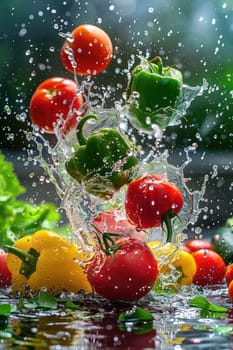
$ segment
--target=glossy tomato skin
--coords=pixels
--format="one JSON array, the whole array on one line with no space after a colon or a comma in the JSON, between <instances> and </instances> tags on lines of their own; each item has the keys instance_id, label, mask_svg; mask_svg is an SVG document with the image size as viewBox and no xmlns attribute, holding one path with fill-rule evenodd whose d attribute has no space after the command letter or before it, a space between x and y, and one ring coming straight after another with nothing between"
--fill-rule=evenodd
<instances>
[{"instance_id":1,"label":"glossy tomato skin","mask_svg":"<svg viewBox=\"0 0 233 350\"><path fill-rule=\"evenodd\" d=\"M72 80L60 77L54 77L46 80L39 85L32 96L30 103L30 114L32 122L40 128L47 132L52 133L54 132L54 123L58 122L60 119L65 121L62 126L67 133L69 130L77 125L77 117L81 115L79 111L83 102L82 96L78 90L77 84Z\"/></svg>"},{"instance_id":2,"label":"glossy tomato skin","mask_svg":"<svg viewBox=\"0 0 233 350\"><path fill-rule=\"evenodd\" d=\"M205 240L199 239L190 239L184 243L184 245L190 252L194 252L199 250L201 249L205 249L214 250L213 245L209 242Z\"/></svg>"},{"instance_id":3,"label":"glossy tomato skin","mask_svg":"<svg viewBox=\"0 0 233 350\"><path fill-rule=\"evenodd\" d=\"M225 277L227 285L229 285L233 279L233 263L229 265L228 265L226 269L226 272Z\"/></svg>"},{"instance_id":4,"label":"glossy tomato skin","mask_svg":"<svg viewBox=\"0 0 233 350\"><path fill-rule=\"evenodd\" d=\"M158 265L151 251L143 241L128 237L117 240L115 244L121 247L114 253L114 259L110 256L105 256L101 251L97 252L93 260L87 268L87 277L95 292L106 299L114 301L134 301L138 300L147 294L151 289L158 276ZM100 255L102 255L102 261L100 265L96 266L96 262L100 260Z\"/></svg>"},{"instance_id":5,"label":"glossy tomato skin","mask_svg":"<svg viewBox=\"0 0 233 350\"><path fill-rule=\"evenodd\" d=\"M102 212L97 216L93 219L92 224L100 230L100 231L105 232L110 232L122 234L125 236L131 236L138 239L143 240L145 240L145 233L142 231L136 231L134 226L130 223L129 222L125 216L120 210L116 209L111 209L104 212Z\"/></svg>"},{"instance_id":6,"label":"glossy tomato skin","mask_svg":"<svg viewBox=\"0 0 233 350\"><path fill-rule=\"evenodd\" d=\"M220 255L213 251L208 249L201 249L192 253L192 254L196 262L197 270L195 276L194 274L193 283L202 286L204 286L222 283L224 279L226 270L226 265L224 261Z\"/></svg>"},{"instance_id":7,"label":"glossy tomato skin","mask_svg":"<svg viewBox=\"0 0 233 350\"><path fill-rule=\"evenodd\" d=\"M93 25L87 24L83 24L74 29L74 30L71 34L72 40L66 39L61 49L61 60L63 65L69 72L74 73L74 71L77 75L86 76L93 76L98 74L105 70L109 64L112 58L112 43L108 35L101 29Z\"/></svg>"},{"instance_id":8,"label":"glossy tomato skin","mask_svg":"<svg viewBox=\"0 0 233 350\"><path fill-rule=\"evenodd\" d=\"M160 226L163 220L163 216L172 210L175 214L179 213L183 205L183 197L181 191L172 183L171 183L157 175L151 174L139 178L131 182L128 186L126 194L125 205L126 214L129 221L139 229L146 229Z\"/></svg>"},{"instance_id":9,"label":"glossy tomato skin","mask_svg":"<svg viewBox=\"0 0 233 350\"><path fill-rule=\"evenodd\" d=\"M1 254L0 252L0 288L2 288L9 287L11 284L11 279L12 275L7 266L7 253L2 252Z\"/></svg>"}]
</instances>

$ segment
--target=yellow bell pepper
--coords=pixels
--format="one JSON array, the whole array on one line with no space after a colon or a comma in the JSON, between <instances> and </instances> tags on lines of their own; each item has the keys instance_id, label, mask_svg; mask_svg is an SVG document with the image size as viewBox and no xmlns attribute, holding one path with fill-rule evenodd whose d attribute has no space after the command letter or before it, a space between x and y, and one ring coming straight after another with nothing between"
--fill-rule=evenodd
<instances>
[{"instance_id":1,"label":"yellow bell pepper","mask_svg":"<svg viewBox=\"0 0 233 350\"><path fill-rule=\"evenodd\" d=\"M82 290L90 293L92 289L81 266L81 262L88 258L83 253L79 252L77 247L63 237L53 231L45 230L39 230L31 236L25 236L20 239L12 246L5 246L8 253L7 265L12 275L12 292L19 292L24 295L28 293L28 291L37 292L43 288L52 293L57 294L63 291L68 291L76 293Z\"/></svg>"},{"instance_id":2,"label":"yellow bell pepper","mask_svg":"<svg viewBox=\"0 0 233 350\"><path fill-rule=\"evenodd\" d=\"M164 274L162 276L171 275L177 276L177 281L175 277L173 281L176 281L176 286L191 285L192 281L197 269L195 260L191 254L179 248L175 245L171 243L162 244L160 241L152 241L147 243L151 249L158 262L160 274Z\"/></svg>"}]
</instances>

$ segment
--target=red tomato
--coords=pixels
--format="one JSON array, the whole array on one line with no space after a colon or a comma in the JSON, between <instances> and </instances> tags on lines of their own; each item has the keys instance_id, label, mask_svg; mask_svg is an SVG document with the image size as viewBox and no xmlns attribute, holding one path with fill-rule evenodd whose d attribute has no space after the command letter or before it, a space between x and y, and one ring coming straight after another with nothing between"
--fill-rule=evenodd
<instances>
[{"instance_id":1,"label":"red tomato","mask_svg":"<svg viewBox=\"0 0 233 350\"><path fill-rule=\"evenodd\" d=\"M194 252L201 249L205 249L214 250L213 245L209 242L205 240L197 239L193 239L186 241L184 244L185 247L189 249L189 251Z\"/></svg>"},{"instance_id":2,"label":"red tomato","mask_svg":"<svg viewBox=\"0 0 233 350\"><path fill-rule=\"evenodd\" d=\"M164 215L169 213L171 211L177 215L183 206L183 196L179 189L172 183L171 183L157 175L151 174L139 178L129 184L126 194L125 207L128 220L139 229L145 229L160 226L163 220Z\"/></svg>"},{"instance_id":3,"label":"red tomato","mask_svg":"<svg viewBox=\"0 0 233 350\"><path fill-rule=\"evenodd\" d=\"M90 283L96 293L109 300L122 301L135 301L143 297L151 290L158 275L158 268L157 263L151 251L143 241L128 237L117 240L115 244L119 246L119 248L114 255L114 259L110 256L103 255L102 251L98 251L88 267L87 268L87 275Z\"/></svg>"},{"instance_id":4,"label":"red tomato","mask_svg":"<svg viewBox=\"0 0 233 350\"><path fill-rule=\"evenodd\" d=\"M7 266L7 253L0 252L0 288L4 288L10 286L11 284L11 277L12 275Z\"/></svg>"},{"instance_id":5,"label":"red tomato","mask_svg":"<svg viewBox=\"0 0 233 350\"><path fill-rule=\"evenodd\" d=\"M63 65L69 72L84 76L93 76L103 71L109 64L112 58L112 52L113 50L111 41L108 35L101 29L93 25L88 24L84 24L79 26L71 33L71 37L66 39L61 49L61 60Z\"/></svg>"},{"instance_id":6,"label":"red tomato","mask_svg":"<svg viewBox=\"0 0 233 350\"><path fill-rule=\"evenodd\" d=\"M135 232L135 226L129 223L127 219L121 211L116 209L112 209L105 212L100 213L92 222L94 226L98 228L100 231L105 232L109 232L118 233L122 234L126 236L132 236L139 239L143 240L145 239L145 235L143 231Z\"/></svg>"},{"instance_id":7,"label":"red tomato","mask_svg":"<svg viewBox=\"0 0 233 350\"><path fill-rule=\"evenodd\" d=\"M225 277L227 285L231 284L230 283L233 279L233 263L231 264L228 266L227 265Z\"/></svg>"},{"instance_id":8,"label":"red tomato","mask_svg":"<svg viewBox=\"0 0 233 350\"><path fill-rule=\"evenodd\" d=\"M65 132L69 130L77 125L77 117L81 114L79 110L82 105L83 101L82 95L79 93L77 85L74 80L58 77L54 77L46 80L39 85L33 95L30 102L30 115L33 123L35 124L45 131L52 133L54 132L54 124L61 120L65 121L61 126Z\"/></svg>"},{"instance_id":9,"label":"red tomato","mask_svg":"<svg viewBox=\"0 0 233 350\"><path fill-rule=\"evenodd\" d=\"M224 261L220 255L214 251L206 249L201 249L192 253L192 254L196 262L197 268L196 274L193 279L193 283L201 286L217 284L222 283L225 276L226 269L226 265Z\"/></svg>"},{"instance_id":10,"label":"red tomato","mask_svg":"<svg viewBox=\"0 0 233 350\"><path fill-rule=\"evenodd\" d=\"M228 295L230 299L231 303L233 303L233 279L228 286Z\"/></svg>"}]
</instances>

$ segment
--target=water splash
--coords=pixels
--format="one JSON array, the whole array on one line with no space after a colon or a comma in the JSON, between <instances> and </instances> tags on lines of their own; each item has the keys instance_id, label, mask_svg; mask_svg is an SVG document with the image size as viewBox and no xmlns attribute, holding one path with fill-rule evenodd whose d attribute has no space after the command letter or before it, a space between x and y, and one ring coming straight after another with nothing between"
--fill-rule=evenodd
<instances>
[{"instance_id":1,"label":"water splash","mask_svg":"<svg viewBox=\"0 0 233 350\"><path fill-rule=\"evenodd\" d=\"M113 108L104 108L105 94L93 93L92 90L93 83L90 81L82 81L78 91L84 95L84 104L81 111L77 111L80 115L86 113L94 113L99 116L98 121L91 120L86 123L84 132L88 135L104 127L109 127L117 129L122 133L125 133L133 141L137 143L141 141L139 156L139 164L134 173L134 178L138 177L147 173L157 174L165 177L171 182L177 185L182 192L184 199L184 204L178 218L173 218L173 232L174 230L173 242L176 242L177 236L190 224L195 223L201 210L199 206L205 192L206 184L208 177L205 178L202 188L193 192L190 191L187 185L187 180L184 176L184 169L191 161L189 154L193 149L193 146L186 149L186 160L182 166L178 168L168 163L168 158L169 154L168 149L161 154L156 146L158 145L162 136L162 130L157 126L154 130L153 135L148 135L139 131L135 137L135 129L130 126L125 114L126 105L116 101ZM90 195L82 183L78 183L70 177L65 168L66 161L74 154L74 146L77 142L75 130L71 130L69 133L64 135L64 130L60 125L65 122L62 121L55 126L55 141L53 145L47 140L47 136L36 127L34 127L33 132L28 135L28 139L33 142L36 146L34 154L30 154L29 160L41 166L48 175L50 180L54 185L57 193L61 200L61 206L65 211L68 219L72 227L73 233L72 239L79 243L83 251L90 252L95 249L96 241L94 235L90 231L90 222L100 213L106 210L106 207L117 205L124 214L124 201L126 188L124 187L114 193L111 199L106 200ZM173 121L178 119L187 110L194 98L202 94L206 87L205 82L203 85L194 88L185 86L182 100L179 105L178 111ZM157 238L164 240L164 231L160 228L146 230L147 239ZM152 141L150 146L144 141Z\"/></svg>"}]
</instances>

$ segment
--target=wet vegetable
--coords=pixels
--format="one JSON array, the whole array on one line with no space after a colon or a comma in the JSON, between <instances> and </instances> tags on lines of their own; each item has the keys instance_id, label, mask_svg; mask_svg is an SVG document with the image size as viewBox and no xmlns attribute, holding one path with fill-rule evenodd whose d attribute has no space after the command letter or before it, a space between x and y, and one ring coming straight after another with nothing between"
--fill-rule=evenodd
<instances>
[{"instance_id":1,"label":"wet vegetable","mask_svg":"<svg viewBox=\"0 0 233 350\"><path fill-rule=\"evenodd\" d=\"M96 227L102 232L106 231L115 233L119 233L125 236L132 236L139 239L145 240L145 232L141 231L135 231L135 226L131 225L125 216L125 214L122 210L116 209L111 209L101 213L93 219L92 224Z\"/></svg>"},{"instance_id":2,"label":"wet vegetable","mask_svg":"<svg viewBox=\"0 0 233 350\"><path fill-rule=\"evenodd\" d=\"M134 301L138 300L147 294L151 290L158 275L158 268L157 263L151 251L144 242L130 237L125 237L111 242L113 244L109 245L105 244L105 248L107 247L109 251L99 249L95 255L87 269L87 273L88 279L96 293L107 299L114 301Z\"/></svg>"},{"instance_id":3,"label":"wet vegetable","mask_svg":"<svg viewBox=\"0 0 233 350\"><path fill-rule=\"evenodd\" d=\"M204 286L222 283L224 279L226 270L226 266L224 261L220 255L213 251L206 249L203 249L196 251L192 254L196 262L197 268L196 274L193 279L193 283L198 284L196 285Z\"/></svg>"},{"instance_id":4,"label":"wet vegetable","mask_svg":"<svg viewBox=\"0 0 233 350\"><path fill-rule=\"evenodd\" d=\"M231 302L232 304L233 302L233 280L229 283L228 288L228 295Z\"/></svg>"},{"instance_id":5,"label":"wet vegetable","mask_svg":"<svg viewBox=\"0 0 233 350\"><path fill-rule=\"evenodd\" d=\"M64 290L74 292L78 292L82 290L90 293L91 287L80 265L82 261L86 258L83 253L78 252L77 247L55 232L46 230L39 230L31 236L22 237L12 246L7 246L8 254L7 265L12 275L12 288L13 292L20 292L24 295L30 290L33 292L37 292L44 288L53 293L58 293Z\"/></svg>"},{"instance_id":6,"label":"wet vegetable","mask_svg":"<svg viewBox=\"0 0 233 350\"><path fill-rule=\"evenodd\" d=\"M111 61L113 48L112 47L112 43L108 35L101 29L93 25L89 24L82 24L73 30L69 38L66 39L61 49L61 60L63 65L69 72L84 76L93 76L100 73L105 70Z\"/></svg>"},{"instance_id":7,"label":"wet vegetable","mask_svg":"<svg viewBox=\"0 0 233 350\"><path fill-rule=\"evenodd\" d=\"M227 265L233 263L233 229L232 220L230 217L226 222L225 226L219 228L212 238L212 243L215 251L222 256Z\"/></svg>"},{"instance_id":8,"label":"wet vegetable","mask_svg":"<svg viewBox=\"0 0 233 350\"><path fill-rule=\"evenodd\" d=\"M74 146L75 148L75 153L73 157L66 162L66 170L76 181L84 183L87 191L99 197L111 197L115 190L117 190L122 186L130 182L132 168L138 163L136 158L134 155L134 150L133 146L124 135L120 134L117 130L110 128L103 128L93 133L87 138L83 134L83 125L90 119L98 119L96 115L90 114L82 118L77 127L77 137L79 144Z\"/></svg>"},{"instance_id":9,"label":"wet vegetable","mask_svg":"<svg viewBox=\"0 0 233 350\"><path fill-rule=\"evenodd\" d=\"M172 241L172 226L171 219L179 213L183 205L183 197L181 191L172 183L158 175L153 174L149 174L136 179L129 184L126 192L125 203L126 214L129 221L137 227L137 229L146 229L166 225L167 231L167 242Z\"/></svg>"},{"instance_id":10,"label":"wet vegetable","mask_svg":"<svg viewBox=\"0 0 233 350\"><path fill-rule=\"evenodd\" d=\"M152 251L157 261L158 261L160 274L162 274L164 280L166 279L165 283L167 287L175 288L184 285L191 285L193 281L193 278L197 270L195 261L192 255L173 244L169 243L163 244L159 241L151 241L147 243Z\"/></svg>"},{"instance_id":11,"label":"wet vegetable","mask_svg":"<svg viewBox=\"0 0 233 350\"><path fill-rule=\"evenodd\" d=\"M228 311L226 307L220 306L210 302L206 297L202 296L197 296L190 300L189 305L191 307L195 307L200 309L201 311L200 316L204 318L216 318L225 317Z\"/></svg>"},{"instance_id":12,"label":"wet vegetable","mask_svg":"<svg viewBox=\"0 0 233 350\"><path fill-rule=\"evenodd\" d=\"M37 230L42 228L51 229L55 228L60 218L60 216L55 205L48 203L38 205L29 203L18 199L19 196L25 192L25 189L20 183L14 171L12 162L7 162L5 156L0 152L0 229L0 247L5 244L13 244L15 240L21 237L21 236L31 234Z\"/></svg>"},{"instance_id":13,"label":"wet vegetable","mask_svg":"<svg viewBox=\"0 0 233 350\"><path fill-rule=\"evenodd\" d=\"M229 265L228 265L226 269L226 272L225 277L227 285L231 284L230 283L233 279L233 263Z\"/></svg>"},{"instance_id":14,"label":"wet vegetable","mask_svg":"<svg viewBox=\"0 0 233 350\"><path fill-rule=\"evenodd\" d=\"M148 311L139 307L134 307L130 310L125 311L127 312L123 312L118 316L119 327L121 330L129 332L130 331L137 335L141 334L145 334L152 331L153 327L153 315Z\"/></svg>"},{"instance_id":15,"label":"wet vegetable","mask_svg":"<svg viewBox=\"0 0 233 350\"><path fill-rule=\"evenodd\" d=\"M72 80L60 77L53 77L42 82L37 88L31 98L30 103L30 115L33 123L37 125L40 128L47 132L53 133L55 125L59 123L59 128L62 128L63 132L66 133L72 128L76 126L78 122L77 119L81 114L80 109L83 103L83 99L76 82Z\"/></svg>"},{"instance_id":16,"label":"wet vegetable","mask_svg":"<svg viewBox=\"0 0 233 350\"><path fill-rule=\"evenodd\" d=\"M7 253L3 252L0 251L0 288L2 288L10 286L11 282L11 273L8 268L7 265Z\"/></svg>"},{"instance_id":17,"label":"wet vegetable","mask_svg":"<svg viewBox=\"0 0 233 350\"><path fill-rule=\"evenodd\" d=\"M131 98L133 92L137 92L139 94L138 99L134 102L130 100L130 112L132 116L134 124L140 128L147 130L153 130L153 125L159 125L159 127L164 128L169 124L173 111L177 104L181 93L183 81L182 74L180 71L172 67L163 67L162 59L157 56L152 61L143 60L142 63L135 67L132 72L128 90L128 98Z\"/></svg>"},{"instance_id":18,"label":"wet vegetable","mask_svg":"<svg viewBox=\"0 0 233 350\"><path fill-rule=\"evenodd\" d=\"M184 248L185 247L191 252L193 252L202 249L207 249L214 250L212 243L206 240L198 239L189 239L191 240L187 240L184 244Z\"/></svg>"}]
</instances>

